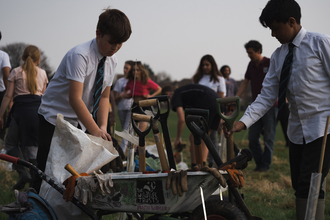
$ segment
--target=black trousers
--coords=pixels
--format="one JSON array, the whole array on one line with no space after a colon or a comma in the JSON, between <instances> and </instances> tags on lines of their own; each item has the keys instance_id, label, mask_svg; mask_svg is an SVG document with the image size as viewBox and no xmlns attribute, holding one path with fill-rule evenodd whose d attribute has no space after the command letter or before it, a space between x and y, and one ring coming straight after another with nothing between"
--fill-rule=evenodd
<instances>
[{"instance_id":1,"label":"black trousers","mask_svg":"<svg viewBox=\"0 0 330 220\"><path fill-rule=\"evenodd\" d=\"M44 172L49 152L52 139L55 128L56 127L47 121L45 119L42 115L39 115L39 129L38 127L39 132L39 136L37 160L37 165L40 170ZM33 188L39 193L42 181L42 179L38 176L37 175L35 182L34 180Z\"/></svg>"},{"instance_id":2,"label":"black trousers","mask_svg":"<svg viewBox=\"0 0 330 220\"><path fill-rule=\"evenodd\" d=\"M305 144L295 144L290 141L289 150L290 165L292 185L295 192L296 198L308 198L308 194L310 185L311 175L313 173L318 173L320 159L321 153L321 148L323 140L323 137L321 137L308 144L304 143ZM329 171L330 161L330 135L328 135L327 140L322 171L322 183ZM324 192L321 187L319 196L320 200L324 198Z\"/></svg>"}]
</instances>

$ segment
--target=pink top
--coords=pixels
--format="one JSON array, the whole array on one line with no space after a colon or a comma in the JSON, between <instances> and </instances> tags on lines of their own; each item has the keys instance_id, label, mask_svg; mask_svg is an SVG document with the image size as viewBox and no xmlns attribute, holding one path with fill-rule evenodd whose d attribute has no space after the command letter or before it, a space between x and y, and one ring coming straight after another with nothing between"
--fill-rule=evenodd
<instances>
[{"instance_id":1,"label":"pink top","mask_svg":"<svg viewBox=\"0 0 330 220\"><path fill-rule=\"evenodd\" d=\"M143 96L149 94L151 89L155 91L157 90L159 86L154 82L153 82L150 78L146 84L142 84L142 82L140 81L136 81L135 83L135 87L134 96ZM130 95L134 94L133 93L134 80L133 82L133 80L129 80L126 85L125 90L130 90Z\"/></svg>"},{"instance_id":2,"label":"pink top","mask_svg":"<svg viewBox=\"0 0 330 220\"><path fill-rule=\"evenodd\" d=\"M19 95L26 95L31 94L28 88L26 80L26 73L22 70L21 66L12 70L8 78L8 81L14 82L14 92L13 96L14 98ZM35 95L43 96L42 95L44 94L42 92L45 86L48 82L48 79L45 71L41 68L37 67L38 72L36 77L37 85L38 88Z\"/></svg>"}]
</instances>

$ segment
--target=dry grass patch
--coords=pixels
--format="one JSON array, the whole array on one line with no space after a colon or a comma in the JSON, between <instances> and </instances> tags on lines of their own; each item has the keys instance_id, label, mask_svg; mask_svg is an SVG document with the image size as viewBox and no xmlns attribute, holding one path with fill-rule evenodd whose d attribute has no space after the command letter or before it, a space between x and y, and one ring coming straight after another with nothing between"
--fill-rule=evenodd
<instances>
[{"instance_id":1,"label":"dry grass patch","mask_svg":"<svg viewBox=\"0 0 330 220\"><path fill-rule=\"evenodd\" d=\"M283 158L278 158L278 157L274 155L272 159L272 164L279 164L277 165L282 164L284 164L289 166L289 164L288 160L282 159Z\"/></svg>"}]
</instances>

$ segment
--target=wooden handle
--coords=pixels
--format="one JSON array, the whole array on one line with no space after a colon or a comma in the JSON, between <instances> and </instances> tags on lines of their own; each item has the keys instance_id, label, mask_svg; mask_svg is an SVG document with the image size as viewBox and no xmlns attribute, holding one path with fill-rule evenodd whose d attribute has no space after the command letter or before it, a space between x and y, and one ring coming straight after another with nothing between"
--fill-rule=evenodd
<instances>
[{"instance_id":1,"label":"wooden handle","mask_svg":"<svg viewBox=\"0 0 330 220\"><path fill-rule=\"evenodd\" d=\"M154 134L155 144L156 142L157 149L159 156L160 161L162 169L162 171L166 171L170 169L169 168L165 154L162 142L160 138L160 134L158 133L156 134Z\"/></svg>"},{"instance_id":2,"label":"wooden handle","mask_svg":"<svg viewBox=\"0 0 330 220\"><path fill-rule=\"evenodd\" d=\"M201 167L203 167L203 160L202 153L203 155L202 149L202 145L197 145L193 146L195 147L195 152L196 164L200 164Z\"/></svg>"},{"instance_id":3,"label":"wooden handle","mask_svg":"<svg viewBox=\"0 0 330 220\"><path fill-rule=\"evenodd\" d=\"M70 164L67 164L65 167L65 169L69 172L74 176L76 176L80 177L80 174L75 170L74 169Z\"/></svg>"},{"instance_id":4,"label":"wooden handle","mask_svg":"<svg viewBox=\"0 0 330 220\"><path fill-rule=\"evenodd\" d=\"M151 118L151 116L140 114L133 113L133 117L132 115L133 120L148 122L150 122Z\"/></svg>"},{"instance_id":5,"label":"wooden handle","mask_svg":"<svg viewBox=\"0 0 330 220\"><path fill-rule=\"evenodd\" d=\"M323 162L324 158L325 148L326 147L327 135L329 126L330 116L327 116L326 126L325 128L323 140L322 145L320 158L319 169L319 173L322 173Z\"/></svg>"},{"instance_id":6,"label":"wooden handle","mask_svg":"<svg viewBox=\"0 0 330 220\"><path fill-rule=\"evenodd\" d=\"M229 161L235 157L234 151L234 147L233 134L231 134L227 139L227 161Z\"/></svg>"},{"instance_id":7,"label":"wooden handle","mask_svg":"<svg viewBox=\"0 0 330 220\"><path fill-rule=\"evenodd\" d=\"M145 154L145 146L143 147L139 146L138 148L139 156L139 172L145 172L146 170Z\"/></svg>"},{"instance_id":8,"label":"wooden handle","mask_svg":"<svg viewBox=\"0 0 330 220\"><path fill-rule=\"evenodd\" d=\"M157 105L158 100L156 99L146 99L148 100L143 100L139 101L139 106L142 107L147 107Z\"/></svg>"}]
</instances>

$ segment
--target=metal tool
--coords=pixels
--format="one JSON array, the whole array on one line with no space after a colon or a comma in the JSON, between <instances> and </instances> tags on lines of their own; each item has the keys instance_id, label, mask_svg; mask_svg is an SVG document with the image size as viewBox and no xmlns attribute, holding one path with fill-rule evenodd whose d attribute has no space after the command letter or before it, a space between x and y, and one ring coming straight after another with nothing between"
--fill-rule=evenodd
<instances>
[{"instance_id":1,"label":"metal tool","mask_svg":"<svg viewBox=\"0 0 330 220\"><path fill-rule=\"evenodd\" d=\"M156 96L148 99L151 99L149 100L156 99L159 101L159 105L157 105L157 112L154 118L160 121L163 134L165 144L167 155L168 160L170 168L176 170L176 166L173 153L171 141L168 127L167 120L169 115L170 107L170 103L169 96L165 95L161 95L163 96ZM163 103L161 102L166 103L166 111L162 113L161 112L160 104ZM140 111L144 111L141 108L140 106ZM153 108L152 106L149 108ZM155 112L154 109L153 112Z\"/></svg>"},{"instance_id":2,"label":"metal tool","mask_svg":"<svg viewBox=\"0 0 330 220\"><path fill-rule=\"evenodd\" d=\"M223 120L225 121L225 125L228 131L232 129L234 121L235 121L239 114L240 105L239 98L237 95L236 97L218 98L217 101L217 107L218 113ZM227 162L235 157L234 150L233 134L231 134L227 140ZM232 103L235 102L236 104L236 108L234 112L229 116L222 114L221 108L221 104L225 104Z\"/></svg>"},{"instance_id":3,"label":"metal tool","mask_svg":"<svg viewBox=\"0 0 330 220\"><path fill-rule=\"evenodd\" d=\"M159 109L158 113L157 113L153 111L155 109L151 108L155 117L150 117L151 128L152 128L156 145L159 156L162 169L162 171L166 171L170 169L169 168L161 139L159 130L157 117L159 117L160 111ZM139 102L139 106L142 107L149 107L154 106L156 105L160 110L160 105L158 100L156 99L151 99L147 100L143 100Z\"/></svg>"},{"instance_id":4,"label":"metal tool","mask_svg":"<svg viewBox=\"0 0 330 220\"><path fill-rule=\"evenodd\" d=\"M203 155L202 149L202 145L201 138L197 135L192 132L194 139L194 146L196 162L197 165L200 164L200 167L203 167L203 158L202 153ZM203 117L207 122L209 119L209 110L203 109L192 108L188 108L186 109L185 110L185 118L187 118L188 115L195 115ZM186 121L186 123L188 123L187 120ZM187 125L188 127L188 124Z\"/></svg>"}]
</instances>

